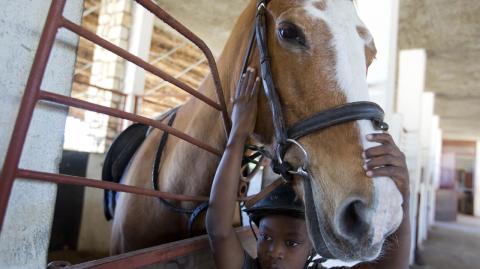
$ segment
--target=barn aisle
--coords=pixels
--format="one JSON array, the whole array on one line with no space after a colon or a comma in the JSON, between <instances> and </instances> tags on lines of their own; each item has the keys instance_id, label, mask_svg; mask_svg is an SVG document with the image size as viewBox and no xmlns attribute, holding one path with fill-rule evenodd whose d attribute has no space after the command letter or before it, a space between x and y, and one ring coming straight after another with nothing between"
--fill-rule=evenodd
<instances>
[{"instance_id":1,"label":"barn aisle","mask_svg":"<svg viewBox=\"0 0 480 269\"><path fill-rule=\"evenodd\" d=\"M463 215L459 215L458 221L454 223L438 222L430 229L429 238L425 243L421 252L426 264L425 266L415 266L411 269L450 269L454 268L471 269L476 269L480 268L480 218L474 218L470 216Z\"/></svg>"}]
</instances>

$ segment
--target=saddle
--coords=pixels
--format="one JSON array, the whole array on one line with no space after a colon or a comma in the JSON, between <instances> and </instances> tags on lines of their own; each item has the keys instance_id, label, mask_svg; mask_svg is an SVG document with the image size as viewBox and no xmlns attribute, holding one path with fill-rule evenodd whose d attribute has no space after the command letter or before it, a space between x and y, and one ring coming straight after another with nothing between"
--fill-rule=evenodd
<instances>
[{"instance_id":1,"label":"saddle","mask_svg":"<svg viewBox=\"0 0 480 269\"><path fill-rule=\"evenodd\" d=\"M139 147L140 147L152 130L152 126L136 123L130 126L115 138L106 155L102 171L102 180L117 183L121 183L123 175ZM104 214L107 221L113 220L116 204L116 191L110 190L104 190ZM157 154L155 161L156 164L161 157L161 154L168 138L168 133L164 132ZM158 121L163 121L175 114L178 109L178 107L168 111L157 118ZM157 181L156 173L154 173L153 182ZM158 168L156 165L153 170L158 172ZM154 182L154 189L158 190L158 188ZM172 122L167 124L171 126Z\"/></svg>"},{"instance_id":2,"label":"saddle","mask_svg":"<svg viewBox=\"0 0 480 269\"><path fill-rule=\"evenodd\" d=\"M128 166L134 154L146 138L150 126L136 123L130 126L115 139L107 152L102 170L102 180L116 183L120 183L125 170ZM110 190L104 190L104 213L105 217L108 221L113 219L114 212L116 204L116 191Z\"/></svg>"}]
</instances>

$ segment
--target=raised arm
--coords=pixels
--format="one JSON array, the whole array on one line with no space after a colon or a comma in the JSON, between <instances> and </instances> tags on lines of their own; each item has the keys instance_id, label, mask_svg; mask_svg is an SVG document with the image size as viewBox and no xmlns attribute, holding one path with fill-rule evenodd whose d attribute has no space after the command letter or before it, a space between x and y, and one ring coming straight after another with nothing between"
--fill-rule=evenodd
<instances>
[{"instance_id":1,"label":"raised arm","mask_svg":"<svg viewBox=\"0 0 480 269\"><path fill-rule=\"evenodd\" d=\"M389 134L374 134L367 137L370 141L381 143L381 145L370 149L365 152L365 156L368 161L366 165L367 175L371 177L387 176L393 179L402 194L404 202L403 205L404 216L401 224L397 231L388 238L386 244L388 245L387 249L380 259L374 263L355 266L355 268L362 269L370 268L375 269L409 269L409 263L410 245L411 239L409 209L409 177L404 154L398 148Z\"/></svg>"},{"instance_id":2,"label":"raised arm","mask_svg":"<svg viewBox=\"0 0 480 269\"><path fill-rule=\"evenodd\" d=\"M246 74L242 76L241 80L237 89L232 114L232 130L225 150L215 175L210 196L209 207L207 212L206 225L216 265L218 269L228 268L237 269L242 268L244 261L244 251L234 231L232 224L236 206L236 201L242 158L246 140L253 130L255 124L257 105L257 94L259 86L259 80L255 78L255 71L249 68Z\"/></svg>"}]
</instances>

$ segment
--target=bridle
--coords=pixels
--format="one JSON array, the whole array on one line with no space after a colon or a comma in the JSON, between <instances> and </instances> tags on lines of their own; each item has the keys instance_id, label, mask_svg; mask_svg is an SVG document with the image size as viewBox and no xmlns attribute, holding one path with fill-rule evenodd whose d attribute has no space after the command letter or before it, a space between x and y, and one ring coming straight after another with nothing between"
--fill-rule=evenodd
<instances>
[{"instance_id":1,"label":"bridle","mask_svg":"<svg viewBox=\"0 0 480 269\"><path fill-rule=\"evenodd\" d=\"M308 170L309 162L308 152L306 150L298 140L313 133L340 124L360 120L371 120L377 130L388 130L388 126L384 121L384 112L380 106L375 103L366 101L349 103L316 113L308 118L300 121L287 128L285 122L282 110L281 102L274 83L271 70L271 59L268 52L266 16L266 9L270 0L258 0L255 24L243 62L242 73L246 72L253 50L255 44L258 48L260 63L260 73L265 94L267 98L269 107L271 111L275 135L276 147L272 159L272 169L278 174L280 174L287 180L291 179L293 175L298 175L306 178L310 177ZM295 168L283 159L287 150L290 146L296 146L302 153L304 158L301 166Z\"/></svg>"}]
</instances>

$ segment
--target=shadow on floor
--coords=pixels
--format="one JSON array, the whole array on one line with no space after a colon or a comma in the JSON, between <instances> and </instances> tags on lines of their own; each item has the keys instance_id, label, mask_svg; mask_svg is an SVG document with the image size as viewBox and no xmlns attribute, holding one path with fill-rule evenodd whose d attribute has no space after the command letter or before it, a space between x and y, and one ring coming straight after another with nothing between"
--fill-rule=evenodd
<instances>
[{"instance_id":1,"label":"shadow on floor","mask_svg":"<svg viewBox=\"0 0 480 269\"><path fill-rule=\"evenodd\" d=\"M413 266L412 269L452 269L456 268L469 269L476 269L480 268L480 218L475 218L463 215L459 215L457 222L452 223L440 222L435 223L430 230L428 240L423 245L421 252L422 257L427 265L424 266Z\"/></svg>"}]
</instances>

